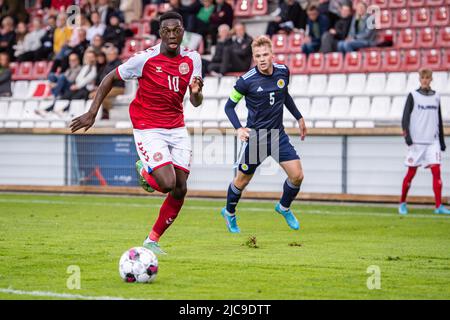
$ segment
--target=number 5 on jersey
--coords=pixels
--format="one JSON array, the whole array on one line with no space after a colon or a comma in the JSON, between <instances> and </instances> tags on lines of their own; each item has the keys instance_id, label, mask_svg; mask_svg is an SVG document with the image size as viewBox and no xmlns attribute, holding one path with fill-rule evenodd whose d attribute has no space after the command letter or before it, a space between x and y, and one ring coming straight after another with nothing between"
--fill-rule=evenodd
<instances>
[{"instance_id":1,"label":"number 5 on jersey","mask_svg":"<svg viewBox=\"0 0 450 320\"><path fill-rule=\"evenodd\" d=\"M273 106L275 102L275 92L270 92L269 96L270 98L270 105Z\"/></svg>"},{"instance_id":2,"label":"number 5 on jersey","mask_svg":"<svg viewBox=\"0 0 450 320\"><path fill-rule=\"evenodd\" d=\"M179 76L177 76L171 77L169 74L168 78L169 90L173 90L175 92L179 92Z\"/></svg>"}]
</instances>

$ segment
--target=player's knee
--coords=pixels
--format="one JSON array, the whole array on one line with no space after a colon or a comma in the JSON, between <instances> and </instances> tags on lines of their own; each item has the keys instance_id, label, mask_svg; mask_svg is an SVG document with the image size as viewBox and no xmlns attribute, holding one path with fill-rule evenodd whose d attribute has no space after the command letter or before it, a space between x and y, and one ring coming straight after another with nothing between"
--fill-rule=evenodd
<instances>
[{"instance_id":1,"label":"player's knee","mask_svg":"<svg viewBox=\"0 0 450 320\"><path fill-rule=\"evenodd\" d=\"M176 188L176 182L175 178L171 178L171 177L163 180L159 185L163 193L167 193L170 192Z\"/></svg>"},{"instance_id":2,"label":"player's knee","mask_svg":"<svg viewBox=\"0 0 450 320\"><path fill-rule=\"evenodd\" d=\"M304 180L304 176L303 172L300 172L295 175L289 178L290 182L293 184L297 186L301 185L302 181Z\"/></svg>"}]
</instances>

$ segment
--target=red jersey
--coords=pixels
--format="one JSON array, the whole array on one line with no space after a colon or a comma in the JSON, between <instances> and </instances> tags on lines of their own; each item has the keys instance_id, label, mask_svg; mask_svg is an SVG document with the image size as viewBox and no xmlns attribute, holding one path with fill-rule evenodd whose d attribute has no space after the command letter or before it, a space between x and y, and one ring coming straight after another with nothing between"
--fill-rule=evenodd
<instances>
[{"instance_id":1,"label":"red jersey","mask_svg":"<svg viewBox=\"0 0 450 320\"><path fill-rule=\"evenodd\" d=\"M183 105L183 99L187 89L194 77L201 77L201 70L202 68L200 55L196 52L183 47L180 48L180 54L174 58L170 58L160 53L160 44L136 54L116 69L117 75L124 80L138 79L138 88L135 99L131 102L129 111L132 124L135 129L143 129L164 128L168 129L182 127L184 126Z\"/></svg>"}]
</instances>

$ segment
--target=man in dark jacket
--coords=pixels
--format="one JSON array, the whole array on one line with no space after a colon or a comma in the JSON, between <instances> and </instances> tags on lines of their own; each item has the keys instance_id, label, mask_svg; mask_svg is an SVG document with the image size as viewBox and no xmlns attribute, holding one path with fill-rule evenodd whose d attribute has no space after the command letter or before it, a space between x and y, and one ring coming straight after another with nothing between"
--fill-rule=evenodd
<instances>
[{"instance_id":1,"label":"man in dark jacket","mask_svg":"<svg viewBox=\"0 0 450 320\"><path fill-rule=\"evenodd\" d=\"M224 54L225 48L231 45L230 32L230 28L227 24L223 24L218 27L218 39L214 55L211 61L203 60L202 66L204 66L206 71L214 75L220 72L220 69Z\"/></svg>"},{"instance_id":2,"label":"man in dark jacket","mask_svg":"<svg viewBox=\"0 0 450 320\"><path fill-rule=\"evenodd\" d=\"M218 29L220 25L225 24L232 28L234 16L233 8L224 0L216 0L215 6L209 22L210 24L209 33L212 39L212 45L215 45L217 42Z\"/></svg>"},{"instance_id":3,"label":"man in dark jacket","mask_svg":"<svg viewBox=\"0 0 450 320\"><path fill-rule=\"evenodd\" d=\"M308 54L316 52L320 49L321 41L322 36L328 31L329 27L329 21L327 16L319 13L317 6L313 5L308 7L307 12L308 17L307 24L308 29L306 38L302 47L302 52L308 55Z\"/></svg>"},{"instance_id":4,"label":"man in dark jacket","mask_svg":"<svg viewBox=\"0 0 450 320\"><path fill-rule=\"evenodd\" d=\"M10 60L14 59L14 45L16 42L16 34L14 30L14 21L12 17L8 16L4 17L1 23L0 40L0 52L6 52L9 56Z\"/></svg>"},{"instance_id":5,"label":"man in dark jacket","mask_svg":"<svg viewBox=\"0 0 450 320\"><path fill-rule=\"evenodd\" d=\"M11 86L11 81L12 75L11 71L9 67L9 56L5 53L0 53L0 97L9 97L12 95Z\"/></svg>"},{"instance_id":6,"label":"man in dark jacket","mask_svg":"<svg viewBox=\"0 0 450 320\"><path fill-rule=\"evenodd\" d=\"M344 5L341 7L340 14L341 18L335 24L334 28L332 28L322 36L321 46L320 51L323 53L335 52L337 49L337 45L338 41L344 40L347 38L352 20L352 8L348 5Z\"/></svg>"},{"instance_id":7,"label":"man in dark jacket","mask_svg":"<svg viewBox=\"0 0 450 320\"><path fill-rule=\"evenodd\" d=\"M119 50L119 54L121 53L125 43L125 30L121 27L120 26L120 21L118 16L113 14L110 18L109 23L103 35L103 40L104 38L105 43L112 43Z\"/></svg>"},{"instance_id":8,"label":"man in dark jacket","mask_svg":"<svg viewBox=\"0 0 450 320\"><path fill-rule=\"evenodd\" d=\"M275 16L275 21L270 22L267 29L266 33L270 36L277 33L279 30L283 29L286 31L291 31L295 28L296 29L305 29L306 25L307 16L305 11L296 0L286 0L279 4L280 13L276 18Z\"/></svg>"},{"instance_id":9,"label":"man in dark jacket","mask_svg":"<svg viewBox=\"0 0 450 320\"><path fill-rule=\"evenodd\" d=\"M241 23L237 23L234 27L235 34L232 38L232 40L230 44L224 48L223 59L220 68L220 72L222 75L228 72L240 72L247 71L250 67L252 59L252 53L251 44L253 39L249 36L246 32L245 26Z\"/></svg>"}]
</instances>

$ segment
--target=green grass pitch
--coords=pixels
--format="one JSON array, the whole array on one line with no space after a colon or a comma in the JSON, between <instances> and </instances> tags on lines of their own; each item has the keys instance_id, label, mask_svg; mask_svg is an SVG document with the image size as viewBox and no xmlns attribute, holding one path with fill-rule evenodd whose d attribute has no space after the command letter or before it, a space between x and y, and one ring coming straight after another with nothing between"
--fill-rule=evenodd
<instances>
[{"instance_id":1,"label":"green grass pitch","mask_svg":"<svg viewBox=\"0 0 450 320\"><path fill-rule=\"evenodd\" d=\"M243 201L238 208L241 235L229 234L219 211L225 201L188 199L178 218L162 239L161 245L169 254L159 258L159 271L156 281L151 284L131 284L122 282L118 274L118 261L122 253L130 247L141 245L157 215L162 198L127 197L0 194L0 299L48 299L53 297L28 295L33 291L96 297L100 296L145 299L450 299L450 216L433 215L432 209L412 209L410 215L401 218L393 207L353 205L304 204L297 200L293 208L301 223L301 231L290 230L281 216L273 211L274 202ZM81 274L81 289L71 291L66 284L68 277L67 268L72 265L80 266ZM366 283L371 274L367 272L367 267L379 266L381 273L381 289L369 290ZM23 295L5 293L7 288L21 291ZM248 243L251 236L256 238L256 248Z\"/></svg>"}]
</instances>

